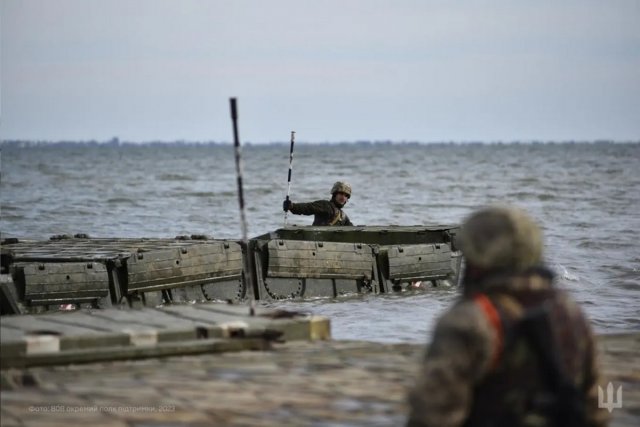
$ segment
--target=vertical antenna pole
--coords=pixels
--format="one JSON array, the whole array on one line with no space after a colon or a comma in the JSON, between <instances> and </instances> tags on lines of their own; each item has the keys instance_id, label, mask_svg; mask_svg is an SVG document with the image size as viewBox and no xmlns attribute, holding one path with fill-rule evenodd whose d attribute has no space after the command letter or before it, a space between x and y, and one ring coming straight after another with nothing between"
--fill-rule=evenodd
<instances>
[{"instance_id":1,"label":"vertical antenna pole","mask_svg":"<svg viewBox=\"0 0 640 427\"><path fill-rule=\"evenodd\" d=\"M235 152L235 158L237 182L238 192L241 223L242 240L246 244L248 240L248 236L243 189L243 171L242 156L238 130L238 125L237 102L236 98L230 98L231 116L233 123L234 144Z\"/></svg>"}]
</instances>

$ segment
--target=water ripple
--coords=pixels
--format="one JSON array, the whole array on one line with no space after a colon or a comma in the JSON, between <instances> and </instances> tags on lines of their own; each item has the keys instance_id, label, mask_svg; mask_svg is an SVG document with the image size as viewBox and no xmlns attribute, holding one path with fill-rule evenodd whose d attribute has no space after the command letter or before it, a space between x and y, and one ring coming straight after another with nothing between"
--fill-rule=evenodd
<instances>
[{"instance_id":1,"label":"water ripple","mask_svg":"<svg viewBox=\"0 0 640 427\"><path fill-rule=\"evenodd\" d=\"M188 175L172 173L164 173L156 176L156 179L160 181L191 181L195 180L194 177Z\"/></svg>"}]
</instances>

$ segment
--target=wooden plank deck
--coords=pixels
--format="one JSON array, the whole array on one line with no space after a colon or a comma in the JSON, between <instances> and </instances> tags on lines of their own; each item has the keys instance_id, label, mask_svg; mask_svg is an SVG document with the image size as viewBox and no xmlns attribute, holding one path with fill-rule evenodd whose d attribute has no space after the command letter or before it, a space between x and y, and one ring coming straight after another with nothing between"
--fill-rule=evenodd
<instances>
[{"instance_id":1,"label":"wooden plank deck","mask_svg":"<svg viewBox=\"0 0 640 427\"><path fill-rule=\"evenodd\" d=\"M154 427L169 426L383 426L404 425L407 411L406 392L413 382L424 350L424 344L386 344L357 341L296 341L275 345L269 351L246 351L88 364L8 369L2 371L2 425L7 427L36 425L46 427L88 424L119 427L144 426ZM622 387L622 407L613 409L611 427L635 427L640 425L640 332L599 336L599 350L606 377L603 389L610 380L615 388ZM194 341L182 341L188 346Z\"/></svg>"},{"instance_id":2,"label":"wooden plank deck","mask_svg":"<svg viewBox=\"0 0 640 427\"><path fill-rule=\"evenodd\" d=\"M330 327L328 319L297 313L266 309L258 307L251 316L249 307L244 305L207 304L202 306L176 305L160 308L145 308L138 310L125 310L111 309L37 315L5 316L0 318L1 333L0 366L4 369L8 368L67 363L93 362L103 360L152 357L173 354L189 354L210 351L235 351L243 349L264 349L274 339L293 340L330 339Z\"/></svg>"}]
</instances>

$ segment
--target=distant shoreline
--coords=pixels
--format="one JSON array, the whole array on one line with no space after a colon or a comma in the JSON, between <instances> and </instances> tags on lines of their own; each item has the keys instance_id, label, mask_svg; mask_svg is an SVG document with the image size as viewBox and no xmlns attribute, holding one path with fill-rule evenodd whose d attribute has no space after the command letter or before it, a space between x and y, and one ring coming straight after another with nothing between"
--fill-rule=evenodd
<instances>
[{"instance_id":1,"label":"distant shoreline","mask_svg":"<svg viewBox=\"0 0 640 427\"><path fill-rule=\"evenodd\" d=\"M300 140L296 144L311 146L416 146L485 146L508 145L570 145L635 145L640 144L640 140L632 141L623 141L597 139L589 140L540 141L536 140L514 141L431 141L427 142L417 141L394 141L388 140L360 141L323 141L317 142ZM12 139L0 140L0 147L18 148L41 147L71 147L84 146L115 147L164 147L232 146L233 142L223 141L185 141L181 140L171 141L127 141L114 138L106 141L88 140L60 140L56 141L46 140L32 140ZM289 145L289 141L275 141L273 142L243 142L243 146L257 146L264 147Z\"/></svg>"}]
</instances>

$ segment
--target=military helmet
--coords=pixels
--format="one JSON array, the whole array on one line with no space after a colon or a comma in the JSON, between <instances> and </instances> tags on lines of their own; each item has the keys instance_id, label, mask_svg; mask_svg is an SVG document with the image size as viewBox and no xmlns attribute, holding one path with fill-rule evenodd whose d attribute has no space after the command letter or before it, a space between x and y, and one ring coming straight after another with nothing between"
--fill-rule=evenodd
<instances>
[{"instance_id":1,"label":"military helmet","mask_svg":"<svg viewBox=\"0 0 640 427\"><path fill-rule=\"evenodd\" d=\"M482 209L470 215L462 225L460 233L460 246L467 262L479 268L486 269L506 269L520 272L541 263L543 247L541 231L533 219L521 210L513 207L503 206L495 206Z\"/></svg>"},{"instance_id":2,"label":"military helmet","mask_svg":"<svg viewBox=\"0 0 640 427\"><path fill-rule=\"evenodd\" d=\"M335 182L331 190L331 194L334 195L338 192L342 192L346 194L348 199L349 198L351 197L351 191L352 193L351 187L348 183L340 181L336 181L338 182Z\"/></svg>"}]
</instances>

